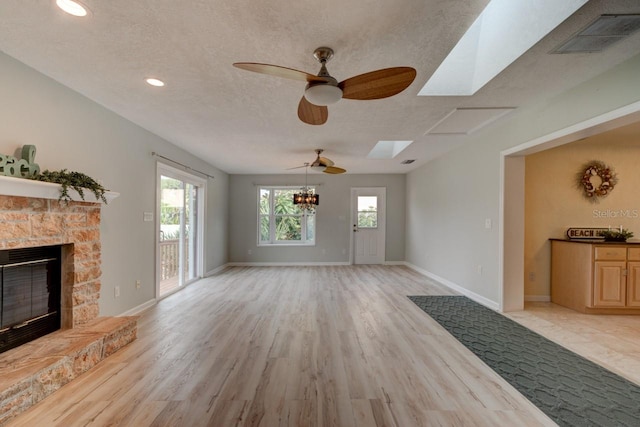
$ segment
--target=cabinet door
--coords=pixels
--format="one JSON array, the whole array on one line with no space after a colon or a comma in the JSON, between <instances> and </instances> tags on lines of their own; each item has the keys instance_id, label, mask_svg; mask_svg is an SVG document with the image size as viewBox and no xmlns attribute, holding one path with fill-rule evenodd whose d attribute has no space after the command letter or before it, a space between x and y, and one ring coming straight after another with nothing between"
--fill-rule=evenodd
<instances>
[{"instance_id":1,"label":"cabinet door","mask_svg":"<svg viewBox=\"0 0 640 427\"><path fill-rule=\"evenodd\" d=\"M622 261L597 261L595 265L594 290L594 307L624 307L626 304L626 262Z\"/></svg>"},{"instance_id":2,"label":"cabinet door","mask_svg":"<svg viewBox=\"0 0 640 427\"><path fill-rule=\"evenodd\" d=\"M640 307L640 262L628 262L627 291L627 306L632 307Z\"/></svg>"}]
</instances>

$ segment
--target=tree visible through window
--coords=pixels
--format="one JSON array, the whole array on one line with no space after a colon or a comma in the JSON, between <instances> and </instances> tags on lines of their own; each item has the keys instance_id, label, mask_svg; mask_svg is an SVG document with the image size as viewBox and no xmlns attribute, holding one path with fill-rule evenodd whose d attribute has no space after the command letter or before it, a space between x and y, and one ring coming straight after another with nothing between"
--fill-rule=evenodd
<instances>
[{"instance_id":1,"label":"tree visible through window","mask_svg":"<svg viewBox=\"0 0 640 427\"><path fill-rule=\"evenodd\" d=\"M163 196L160 201L161 205L160 211L161 221L161 230L160 235L161 241L172 240L178 240L180 233L179 226L183 207L184 185L182 181L168 177L162 175L161 180L161 189ZM176 203L177 200L181 203Z\"/></svg>"},{"instance_id":2,"label":"tree visible through window","mask_svg":"<svg viewBox=\"0 0 640 427\"><path fill-rule=\"evenodd\" d=\"M314 244L315 238L315 216L302 211L293 203L293 194L299 191L299 187L260 187L258 196L259 212L258 218L259 244L263 245L289 243Z\"/></svg>"},{"instance_id":3,"label":"tree visible through window","mask_svg":"<svg viewBox=\"0 0 640 427\"><path fill-rule=\"evenodd\" d=\"M377 206L377 201L378 201L376 196L358 196L358 228L377 228L377 221L378 217Z\"/></svg>"}]
</instances>

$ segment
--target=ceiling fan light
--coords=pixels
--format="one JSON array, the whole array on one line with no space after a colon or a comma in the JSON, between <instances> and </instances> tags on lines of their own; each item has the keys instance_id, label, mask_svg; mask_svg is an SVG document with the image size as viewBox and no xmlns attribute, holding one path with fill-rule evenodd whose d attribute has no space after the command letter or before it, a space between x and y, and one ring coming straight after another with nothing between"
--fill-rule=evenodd
<instances>
[{"instance_id":1,"label":"ceiling fan light","mask_svg":"<svg viewBox=\"0 0 640 427\"><path fill-rule=\"evenodd\" d=\"M311 103L318 106L324 106L336 103L342 98L342 91L339 87L324 83L319 84L308 84L304 95L307 100Z\"/></svg>"}]
</instances>

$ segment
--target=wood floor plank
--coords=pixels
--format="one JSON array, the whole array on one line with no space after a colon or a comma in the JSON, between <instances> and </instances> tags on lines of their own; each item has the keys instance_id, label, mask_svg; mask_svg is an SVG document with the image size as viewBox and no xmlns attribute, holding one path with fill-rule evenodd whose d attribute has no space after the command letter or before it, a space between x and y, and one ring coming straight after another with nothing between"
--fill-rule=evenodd
<instances>
[{"instance_id":1,"label":"wood floor plank","mask_svg":"<svg viewBox=\"0 0 640 427\"><path fill-rule=\"evenodd\" d=\"M250 406L247 412L247 420L245 425L250 426L276 426L281 424L284 417L284 409L287 379L287 374L289 370L288 364L288 360L283 358L269 358L261 376Z\"/></svg>"},{"instance_id":2,"label":"wood floor plank","mask_svg":"<svg viewBox=\"0 0 640 427\"><path fill-rule=\"evenodd\" d=\"M157 426L249 426L318 427L500 425L546 426L555 424L410 301L406 295L450 295L452 291L403 266L330 266L326 267L235 267L193 284L163 300L143 313L138 323L138 339L7 424L7 426L86 426L129 425L138 427ZM581 315L551 306L535 306L530 310L512 314L514 319L554 339L566 340L574 351L591 353L590 357L613 366L622 375L640 380L639 316L604 317Z\"/></svg>"},{"instance_id":3,"label":"wood floor plank","mask_svg":"<svg viewBox=\"0 0 640 427\"><path fill-rule=\"evenodd\" d=\"M351 399L351 405L353 410L355 426L358 427L369 427L376 426L376 420L372 408L371 404L369 399Z\"/></svg>"},{"instance_id":4,"label":"wood floor plank","mask_svg":"<svg viewBox=\"0 0 640 427\"><path fill-rule=\"evenodd\" d=\"M308 400L285 400L284 415L281 425L279 426L286 427L314 427L318 426L318 422L317 403L316 399L312 399Z\"/></svg>"}]
</instances>

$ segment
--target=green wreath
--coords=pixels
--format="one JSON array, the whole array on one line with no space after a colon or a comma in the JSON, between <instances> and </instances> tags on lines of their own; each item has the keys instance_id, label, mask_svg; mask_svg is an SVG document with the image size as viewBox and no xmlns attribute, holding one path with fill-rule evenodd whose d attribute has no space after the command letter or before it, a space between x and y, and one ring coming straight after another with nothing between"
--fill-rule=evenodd
<instances>
[{"instance_id":1,"label":"green wreath","mask_svg":"<svg viewBox=\"0 0 640 427\"><path fill-rule=\"evenodd\" d=\"M612 169L600 161L591 161L584 166L578 176L579 180L578 185L582 190L585 197L591 201L596 202L598 198L607 196L614 188L617 183L617 178ZM595 183L592 181L596 177L599 179L600 183Z\"/></svg>"}]
</instances>

